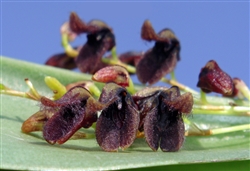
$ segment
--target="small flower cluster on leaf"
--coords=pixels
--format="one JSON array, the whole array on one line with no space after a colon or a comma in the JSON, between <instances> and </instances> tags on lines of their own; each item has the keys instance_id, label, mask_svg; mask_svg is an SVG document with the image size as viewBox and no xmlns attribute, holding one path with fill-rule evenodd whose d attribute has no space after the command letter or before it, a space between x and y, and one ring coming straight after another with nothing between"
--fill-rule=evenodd
<instances>
[{"instance_id":1,"label":"small flower cluster on leaf","mask_svg":"<svg viewBox=\"0 0 250 171\"><path fill-rule=\"evenodd\" d=\"M144 136L148 145L153 151L157 151L159 147L163 152L177 151L182 147L185 135L210 135L234 130L250 129L249 123L232 129L223 129L223 131L203 130L186 118L191 112L195 114L221 112L228 114L250 115L249 100L247 105L232 100L234 105L228 104L230 106L213 105L202 98L206 96L202 93L217 92L228 98L236 97L243 102L245 98L250 99L250 91L244 82L238 78L233 79L220 68L216 61L211 60L201 69L197 86L202 90L200 99L195 101L193 96L199 93L179 83L174 79L166 80L165 75L173 72L180 58L180 42L173 32L169 28L162 29L159 33L155 32L149 20L145 20L141 28L141 39L148 41L155 41L154 46L145 52L130 51L117 55L115 48L116 44L114 32L107 24L99 20L93 20L87 23L81 20L76 13L71 13L69 20L61 26L62 44L66 53L56 54L47 60L46 65L69 69L77 68L82 72L92 74L92 80L85 80L64 86L57 80L51 77L46 77L45 82L55 95L51 98L39 95L29 80L25 80L30 88L30 92L18 92L0 84L1 93L24 97L41 102L40 110L27 119L23 124L21 129L25 133L42 130L44 139L51 144L62 144L74 137L87 137L87 134L80 134L79 129L84 128L95 127L95 136L98 144L105 151L116 151L120 148L123 150L131 146L136 138ZM135 73L141 83L151 85L161 80L173 85L169 88L163 87L143 86L136 91L130 76ZM81 34L87 34L87 41L81 46L72 48L69 43ZM189 130L185 132L184 122L196 131ZM95 82L104 83L102 88L96 88ZM111 50L111 55L103 56ZM181 94L181 90L185 92Z\"/></svg>"},{"instance_id":2,"label":"small flower cluster on leaf","mask_svg":"<svg viewBox=\"0 0 250 171\"><path fill-rule=\"evenodd\" d=\"M112 66L106 67L100 70L93 76L96 81L106 82L104 87L98 100L96 100L88 90L83 86L77 85L68 90L61 98L53 101L46 97L42 96L40 100L41 104L40 110L25 121L22 127L22 131L26 133L34 131L43 131L43 136L46 141L51 144L63 144L81 128L89 128L92 124L96 122L96 128L95 132L97 142L104 151L116 151L120 148L125 149L132 145L137 136L138 132L144 132L146 141L151 149L155 151L160 147L163 151L178 151L181 147L184 141L184 136L185 130L183 120L183 114L187 114L191 112L193 104L193 98L191 93L180 94L179 88L175 86L169 89L162 87L149 87L142 90L133 95L128 92L125 87L129 85L127 76L128 72L119 66ZM100 116L96 115L99 110L101 112ZM126 76L119 79L121 74ZM110 74L103 74L105 70ZM114 79L112 81L110 77Z\"/></svg>"}]
</instances>

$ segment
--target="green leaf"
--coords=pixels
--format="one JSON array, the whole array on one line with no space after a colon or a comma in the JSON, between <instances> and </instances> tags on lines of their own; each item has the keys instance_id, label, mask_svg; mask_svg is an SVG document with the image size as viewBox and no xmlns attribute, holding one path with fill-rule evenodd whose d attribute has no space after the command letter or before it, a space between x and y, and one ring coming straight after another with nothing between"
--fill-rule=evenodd
<instances>
[{"instance_id":1,"label":"green leaf","mask_svg":"<svg viewBox=\"0 0 250 171\"><path fill-rule=\"evenodd\" d=\"M116 153L110 153L102 151L95 139L68 140L64 145L49 145L42 137L42 132L27 134L21 133L21 126L23 121L39 110L39 104L34 101L22 98L5 95L1 95L1 164L1 169L36 170L55 170L59 169L68 170L76 169L83 170L108 170L132 168L158 166L163 166L158 169L167 168L180 169L187 164L194 164L186 166L189 168L197 163L225 162L232 161L249 160L250 131L241 131L213 136L193 137L187 137L183 147L179 152L165 153L160 151L154 152L149 148L144 139L137 139L131 147L124 151L120 151ZM56 68L29 63L8 58L1 57L1 83L10 88L21 91L28 91L29 89L23 80L28 77L32 82L40 94L51 97L53 95L44 82L44 76L51 76L57 78L61 83L66 84L73 82L92 78L88 75ZM217 128L249 123L249 117L237 116L201 115L191 115L190 120L194 121L201 126L207 126L213 128ZM207 163L203 168L210 167ZM242 162L239 162L240 167L242 169ZM244 162L247 169L247 162Z\"/></svg>"}]
</instances>

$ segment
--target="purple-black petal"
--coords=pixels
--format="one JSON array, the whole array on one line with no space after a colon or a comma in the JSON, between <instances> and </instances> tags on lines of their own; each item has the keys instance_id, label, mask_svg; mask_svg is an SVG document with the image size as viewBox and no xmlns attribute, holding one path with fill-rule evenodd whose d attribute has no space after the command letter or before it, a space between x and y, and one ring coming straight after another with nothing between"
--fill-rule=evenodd
<instances>
[{"instance_id":1,"label":"purple-black petal","mask_svg":"<svg viewBox=\"0 0 250 171\"><path fill-rule=\"evenodd\" d=\"M136 67L136 72L139 80L143 83L145 83L154 84L167 74L173 71L176 66L177 62L180 58L179 56L179 52L180 48L179 49L179 44L180 43L172 41L174 43L170 44L163 42L156 42L154 47L150 49L146 52L142 58L138 63Z\"/></svg>"},{"instance_id":2,"label":"purple-black petal","mask_svg":"<svg viewBox=\"0 0 250 171\"><path fill-rule=\"evenodd\" d=\"M56 54L50 57L45 63L45 65L47 65L61 68L70 69L70 70L75 68L77 67L75 61L75 59L71 57L70 57L65 53L59 53L61 54Z\"/></svg>"},{"instance_id":3,"label":"purple-black petal","mask_svg":"<svg viewBox=\"0 0 250 171\"><path fill-rule=\"evenodd\" d=\"M112 48L115 44L115 40L114 35L109 29L105 28L97 32L88 34L87 37L87 42L80 51L79 55L76 59L76 63L78 67L81 71L85 73L89 73L93 74L98 70L106 66L101 60L101 59L106 52L112 49Z\"/></svg>"},{"instance_id":4,"label":"purple-black petal","mask_svg":"<svg viewBox=\"0 0 250 171\"><path fill-rule=\"evenodd\" d=\"M117 151L119 147L124 149L130 146L133 142L136 137L136 133L138 128L139 120L139 116L137 108L132 98L123 87L117 85L113 83L107 83L104 88L101 95L99 101L102 103L107 104L107 108L103 109L101 114L97 121L96 126L96 135L97 141L101 148L106 151Z\"/></svg>"},{"instance_id":5,"label":"purple-black petal","mask_svg":"<svg viewBox=\"0 0 250 171\"><path fill-rule=\"evenodd\" d=\"M43 135L46 141L52 144L57 143L61 144L65 142L78 130L82 127L87 126L83 124L85 123L92 125L87 121L95 122L97 118L96 111L92 111L88 109L89 104L89 99L92 98L89 92L84 88L79 86L71 89L60 99L55 101L53 105L48 104L48 106L43 107L44 110L48 110L50 112L54 111L53 115L45 124L43 131Z\"/></svg>"},{"instance_id":6,"label":"purple-black petal","mask_svg":"<svg viewBox=\"0 0 250 171\"><path fill-rule=\"evenodd\" d=\"M139 131L144 131L146 141L151 149L155 151L160 147L162 151L178 151L181 147L184 141L184 135L185 131L182 117L183 113L190 113L192 108L193 102L193 98L191 93L186 93L180 96L180 91L178 87L174 86L169 89L163 88L147 88L145 93L140 92L135 95L134 98L139 109L141 118L140 124Z\"/></svg>"}]
</instances>

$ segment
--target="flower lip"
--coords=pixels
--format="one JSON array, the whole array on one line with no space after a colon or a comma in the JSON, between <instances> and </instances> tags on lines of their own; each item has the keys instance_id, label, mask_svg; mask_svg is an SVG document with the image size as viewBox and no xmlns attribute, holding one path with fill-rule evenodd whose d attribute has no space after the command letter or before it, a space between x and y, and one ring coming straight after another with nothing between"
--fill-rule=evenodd
<instances>
[{"instance_id":1,"label":"flower lip","mask_svg":"<svg viewBox=\"0 0 250 171\"><path fill-rule=\"evenodd\" d=\"M184 124L182 119L183 113L190 113L192 109L193 103L193 98L191 93L180 94L180 90L176 85L168 89L164 88L146 88L146 92L141 91L134 96L134 99L137 105L140 112L140 118L139 131L144 131L145 135L146 141L151 149L155 151L160 147L162 151L178 151L181 147L184 141L184 132L185 134Z\"/></svg>"},{"instance_id":2,"label":"flower lip","mask_svg":"<svg viewBox=\"0 0 250 171\"><path fill-rule=\"evenodd\" d=\"M133 101L133 100L129 93L127 93L126 89L114 83L107 83L104 87L101 95L99 101L107 105L105 109L103 109L100 116L97 121L96 126L96 135L97 141L101 148L106 151L117 151L119 147L124 149L130 146L133 142L136 137L139 121L139 116L138 112L137 107Z\"/></svg>"}]
</instances>

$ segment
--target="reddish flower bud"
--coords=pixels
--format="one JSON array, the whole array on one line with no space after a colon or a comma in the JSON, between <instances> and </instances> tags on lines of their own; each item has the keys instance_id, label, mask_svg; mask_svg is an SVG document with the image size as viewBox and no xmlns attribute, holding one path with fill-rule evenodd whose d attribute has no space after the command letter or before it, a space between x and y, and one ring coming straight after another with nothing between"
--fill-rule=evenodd
<instances>
[{"instance_id":1,"label":"reddish flower bud","mask_svg":"<svg viewBox=\"0 0 250 171\"><path fill-rule=\"evenodd\" d=\"M141 117L140 125L139 130L144 132L146 141L151 149L155 151L160 147L162 151L178 151L181 147L184 141L184 137L185 131L184 125L182 117L183 113L190 113L192 109L193 103L193 98L191 93L186 93L181 95L178 87L174 86L169 89L163 88L155 88L151 91L149 87L145 90L141 90L145 92L143 93L139 92L133 96L134 99L138 105Z\"/></svg>"},{"instance_id":2,"label":"reddish flower bud","mask_svg":"<svg viewBox=\"0 0 250 171\"><path fill-rule=\"evenodd\" d=\"M113 83L107 83L103 89L99 101L108 106L104 109L103 109L101 114L97 121L96 126L96 137L97 141L101 148L105 151L117 151L119 147L124 149L130 146L133 142L136 137L139 121L139 114L136 106L132 98L124 88L117 85Z\"/></svg>"},{"instance_id":3,"label":"reddish flower bud","mask_svg":"<svg viewBox=\"0 0 250 171\"><path fill-rule=\"evenodd\" d=\"M92 80L105 83L112 82L113 82L119 85L124 87L129 86L129 75L127 71L124 67L118 66L109 66L104 68L103 68L99 70L92 76Z\"/></svg>"},{"instance_id":4,"label":"reddish flower bud","mask_svg":"<svg viewBox=\"0 0 250 171\"><path fill-rule=\"evenodd\" d=\"M231 95L233 92L233 82L231 77L220 68L216 62L217 61L211 60L201 69L201 71L199 75L199 80L197 84L197 87L200 87L205 93L214 92L219 93L223 95Z\"/></svg>"}]
</instances>

